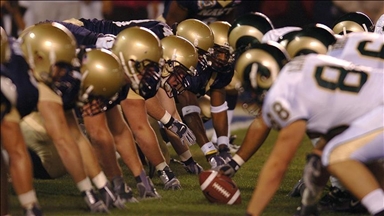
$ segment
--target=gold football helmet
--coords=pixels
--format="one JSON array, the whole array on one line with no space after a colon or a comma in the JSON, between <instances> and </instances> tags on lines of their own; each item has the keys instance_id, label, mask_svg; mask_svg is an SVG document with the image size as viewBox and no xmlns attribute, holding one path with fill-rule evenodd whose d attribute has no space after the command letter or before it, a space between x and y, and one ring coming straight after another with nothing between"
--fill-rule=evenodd
<instances>
[{"instance_id":1,"label":"gold football helmet","mask_svg":"<svg viewBox=\"0 0 384 216\"><path fill-rule=\"evenodd\" d=\"M252 45L254 46L241 54L235 64L235 75L241 82L240 92L248 95L252 100L248 101L242 106L245 108L252 114L259 115L261 110L261 106L263 103L265 95L276 79L282 67L287 63L289 59L288 55L282 46L276 42L272 42Z\"/></svg>"},{"instance_id":2,"label":"gold football helmet","mask_svg":"<svg viewBox=\"0 0 384 216\"><path fill-rule=\"evenodd\" d=\"M228 36L229 44L238 55L240 54L251 45L256 43L260 43L264 34L270 30L274 29L273 25L269 18L265 15L261 13L257 12L251 12L253 13L248 13L238 17L234 21L231 25L231 28L229 29Z\"/></svg>"},{"instance_id":3,"label":"gold football helmet","mask_svg":"<svg viewBox=\"0 0 384 216\"><path fill-rule=\"evenodd\" d=\"M233 68L234 58L232 54L231 55L232 51L229 45L228 38L228 33L231 26L232 25L227 22L223 21L216 21L209 24L209 25L214 35L214 42L213 53L211 53L209 60L211 60L212 64L211 66L214 70L218 72L227 73L232 72Z\"/></svg>"},{"instance_id":4,"label":"gold football helmet","mask_svg":"<svg viewBox=\"0 0 384 216\"><path fill-rule=\"evenodd\" d=\"M161 42L163 49L163 55L165 63L162 74L163 80L163 87L167 93L169 97L173 97L174 93L179 94L185 90L189 85L188 81L184 78L187 76L196 76L196 68L198 61L198 54L194 46L187 40L179 36L172 35L166 37L161 40Z\"/></svg>"},{"instance_id":5,"label":"gold football helmet","mask_svg":"<svg viewBox=\"0 0 384 216\"><path fill-rule=\"evenodd\" d=\"M32 26L23 31L20 37L21 45L21 49L26 59L33 71L35 78L40 81L50 85L53 81L61 78L62 74L53 72L53 67L58 65L62 66L65 65L68 69L74 66L78 66L78 62L76 56L76 49L77 45L74 37L68 29L59 23L51 22L53 23L43 23Z\"/></svg>"},{"instance_id":6,"label":"gold football helmet","mask_svg":"<svg viewBox=\"0 0 384 216\"><path fill-rule=\"evenodd\" d=\"M163 53L161 44L159 38L152 32L146 28L142 27L135 27L126 28L117 35L116 40L112 48L112 52L117 55L121 62L124 72L128 76L131 87L136 93L147 99L155 95L160 85L160 75L163 64L162 57Z\"/></svg>"},{"instance_id":7,"label":"gold football helmet","mask_svg":"<svg viewBox=\"0 0 384 216\"><path fill-rule=\"evenodd\" d=\"M116 55L109 51L104 49L91 49L86 51L82 58L82 62L80 70L82 74L82 79L80 91L80 101L85 104L82 108L83 111L83 115L94 115L104 111L107 109L107 105L112 103L116 99L121 88L125 83L123 70L119 60Z\"/></svg>"},{"instance_id":8,"label":"gold football helmet","mask_svg":"<svg viewBox=\"0 0 384 216\"><path fill-rule=\"evenodd\" d=\"M373 32L374 30L374 25L371 19L365 14L361 12L351 12L342 16L338 19L336 21L334 25L333 26L333 30L335 34L343 35L347 34L351 32Z\"/></svg>"},{"instance_id":9,"label":"gold football helmet","mask_svg":"<svg viewBox=\"0 0 384 216\"><path fill-rule=\"evenodd\" d=\"M190 42L203 54L210 52L213 47L214 43L214 36L212 31L208 25L199 20L195 19L186 19L178 24L176 28L176 35L180 36L186 39Z\"/></svg>"},{"instance_id":10,"label":"gold football helmet","mask_svg":"<svg viewBox=\"0 0 384 216\"><path fill-rule=\"evenodd\" d=\"M11 56L11 51L9 45L7 33L5 31L2 27L0 27L1 39L1 60L0 58L1 62L0 63L4 63L8 62Z\"/></svg>"},{"instance_id":11,"label":"gold football helmet","mask_svg":"<svg viewBox=\"0 0 384 216\"><path fill-rule=\"evenodd\" d=\"M336 39L332 30L328 27L322 24L314 24L316 25L305 26L302 30L290 32L285 35L283 35L282 39L285 44L285 48L292 59L296 56L303 55L311 53L324 54L328 51L329 46L335 43Z\"/></svg>"}]
</instances>

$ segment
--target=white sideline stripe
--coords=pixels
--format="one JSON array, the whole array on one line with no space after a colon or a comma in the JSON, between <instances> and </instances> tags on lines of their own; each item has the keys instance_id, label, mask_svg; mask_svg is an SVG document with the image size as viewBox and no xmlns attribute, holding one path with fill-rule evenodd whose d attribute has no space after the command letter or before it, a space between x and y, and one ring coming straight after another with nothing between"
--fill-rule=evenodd
<instances>
[{"instance_id":1,"label":"white sideline stripe","mask_svg":"<svg viewBox=\"0 0 384 216\"><path fill-rule=\"evenodd\" d=\"M231 205L237 200L240 195L240 190L237 190L235 194L233 196L228 202L227 204Z\"/></svg>"},{"instance_id":2,"label":"white sideline stripe","mask_svg":"<svg viewBox=\"0 0 384 216\"><path fill-rule=\"evenodd\" d=\"M219 173L216 171L212 171L212 172L209 176L204 182L201 186L201 189L202 191L206 189L207 187L217 175Z\"/></svg>"}]
</instances>

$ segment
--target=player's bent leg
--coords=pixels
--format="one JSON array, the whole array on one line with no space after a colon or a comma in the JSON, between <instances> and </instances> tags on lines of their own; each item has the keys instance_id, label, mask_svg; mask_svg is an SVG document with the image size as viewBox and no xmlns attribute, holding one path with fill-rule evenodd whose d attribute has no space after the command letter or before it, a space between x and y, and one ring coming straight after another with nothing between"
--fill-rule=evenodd
<instances>
[{"instance_id":1,"label":"player's bent leg","mask_svg":"<svg viewBox=\"0 0 384 216\"><path fill-rule=\"evenodd\" d=\"M124 120L119 108L121 106L117 106L107 112L108 124L113 136L116 146L116 148L122 159L131 171L137 182L137 183L144 182L147 180L145 172L137 151L136 144L134 141L132 133L128 126ZM113 178L112 183L114 187L114 191L117 192L120 197L129 202L133 202L137 201L133 196L132 189L125 183L122 174ZM153 189L149 187L146 189L150 190Z\"/></svg>"},{"instance_id":2,"label":"player's bent leg","mask_svg":"<svg viewBox=\"0 0 384 216\"><path fill-rule=\"evenodd\" d=\"M175 176L165 161L164 157L161 152L156 136L148 121L147 116L144 100L140 99L126 99L121 102L122 109L135 138L144 154L147 158L156 168L158 175L165 185L164 189L177 189L181 188L179 180ZM164 170L167 166L170 172L167 172ZM175 184L170 184L171 180Z\"/></svg>"}]
</instances>

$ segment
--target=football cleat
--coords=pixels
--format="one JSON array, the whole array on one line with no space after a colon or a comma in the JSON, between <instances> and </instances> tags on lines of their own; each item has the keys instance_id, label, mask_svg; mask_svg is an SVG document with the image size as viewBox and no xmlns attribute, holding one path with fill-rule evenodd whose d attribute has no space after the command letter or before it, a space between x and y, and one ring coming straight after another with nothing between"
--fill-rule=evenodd
<instances>
[{"instance_id":1,"label":"football cleat","mask_svg":"<svg viewBox=\"0 0 384 216\"><path fill-rule=\"evenodd\" d=\"M224 159L219 155L213 154L213 155L208 157L208 161L211 166L211 169L215 169L217 167L221 165L224 165L226 163Z\"/></svg>"},{"instance_id":2,"label":"football cleat","mask_svg":"<svg viewBox=\"0 0 384 216\"><path fill-rule=\"evenodd\" d=\"M195 161L193 161L193 162L187 165L182 162L184 168L188 173L197 175L201 173L201 172L205 170L202 168L200 164L199 164Z\"/></svg>"},{"instance_id":3,"label":"football cleat","mask_svg":"<svg viewBox=\"0 0 384 216\"><path fill-rule=\"evenodd\" d=\"M293 215L296 216L318 216L320 215L319 213L319 209L318 211L317 205L312 205L306 206L302 205L298 207L295 214Z\"/></svg>"},{"instance_id":4,"label":"football cleat","mask_svg":"<svg viewBox=\"0 0 384 216\"><path fill-rule=\"evenodd\" d=\"M161 198L161 197L157 192L150 178L148 177L146 177L148 181L148 184L142 183L144 182L137 183L137 188L139 192L139 195L141 199L156 198Z\"/></svg>"},{"instance_id":5,"label":"football cleat","mask_svg":"<svg viewBox=\"0 0 384 216\"><path fill-rule=\"evenodd\" d=\"M132 189L124 182L123 178L119 176L120 177L115 177L112 181L113 186L113 190L114 192L123 203L129 202L130 203L137 203L138 201L133 195Z\"/></svg>"},{"instance_id":6,"label":"football cleat","mask_svg":"<svg viewBox=\"0 0 384 216\"><path fill-rule=\"evenodd\" d=\"M325 210L329 210L345 212L363 213L367 212L366 208L362 205L360 201L355 198L347 191L343 191L340 189L336 187L330 187L329 192L319 200L319 207L322 211Z\"/></svg>"},{"instance_id":7,"label":"football cleat","mask_svg":"<svg viewBox=\"0 0 384 216\"><path fill-rule=\"evenodd\" d=\"M158 175L163 183L164 183L164 190L176 190L181 189L181 185L179 181L175 176L169 166L167 166L162 170L158 170Z\"/></svg>"},{"instance_id":8,"label":"football cleat","mask_svg":"<svg viewBox=\"0 0 384 216\"><path fill-rule=\"evenodd\" d=\"M37 203L35 203L29 208L25 208L24 211L24 216L41 216L43 215L42 211L40 207Z\"/></svg>"},{"instance_id":9,"label":"football cleat","mask_svg":"<svg viewBox=\"0 0 384 216\"><path fill-rule=\"evenodd\" d=\"M101 198L105 204L108 208L113 207L115 207L119 209L123 209L125 208L124 201L117 195L113 192L112 188L110 183L108 182L103 188L99 189L99 193Z\"/></svg>"},{"instance_id":10,"label":"football cleat","mask_svg":"<svg viewBox=\"0 0 384 216\"><path fill-rule=\"evenodd\" d=\"M289 192L287 196L294 197L299 197L303 194L305 187L303 179L300 179L294 186L290 192Z\"/></svg>"},{"instance_id":11,"label":"football cleat","mask_svg":"<svg viewBox=\"0 0 384 216\"><path fill-rule=\"evenodd\" d=\"M88 191L84 191L81 193L91 213L109 213L108 207L107 207L103 201L98 199L96 195L93 191L94 190L86 190Z\"/></svg>"}]
</instances>

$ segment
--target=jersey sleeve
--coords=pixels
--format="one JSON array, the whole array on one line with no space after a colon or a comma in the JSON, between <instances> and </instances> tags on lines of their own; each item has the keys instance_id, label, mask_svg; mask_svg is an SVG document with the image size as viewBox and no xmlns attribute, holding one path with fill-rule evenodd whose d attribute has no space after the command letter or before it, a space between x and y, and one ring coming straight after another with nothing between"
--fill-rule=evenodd
<instances>
[{"instance_id":1,"label":"jersey sleeve","mask_svg":"<svg viewBox=\"0 0 384 216\"><path fill-rule=\"evenodd\" d=\"M83 45L87 46L91 45L95 45L96 42L98 38L101 34L96 32L91 31L86 28L82 26L78 26L74 24L65 22L58 21L54 21L63 25L71 31L71 32L74 36L78 45Z\"/></svg>"}]
</instances>

